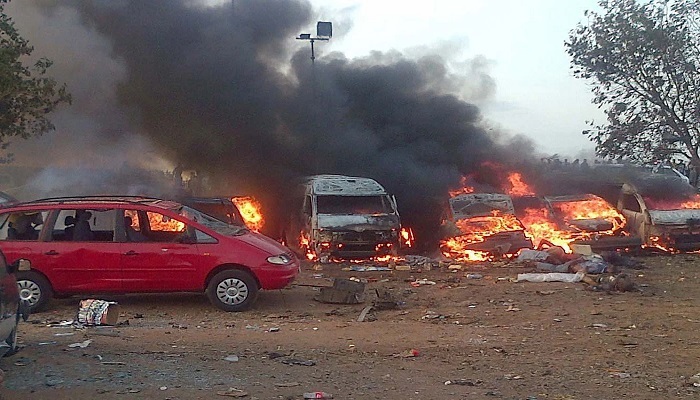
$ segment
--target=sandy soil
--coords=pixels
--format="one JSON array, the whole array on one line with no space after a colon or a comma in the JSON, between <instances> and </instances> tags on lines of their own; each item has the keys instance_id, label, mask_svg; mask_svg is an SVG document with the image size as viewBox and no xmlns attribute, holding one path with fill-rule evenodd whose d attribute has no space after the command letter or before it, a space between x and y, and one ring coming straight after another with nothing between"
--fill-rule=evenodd
<instances>
[{"instance_id":1,"label":"sandy soil","mask_svg":"<svg viewBox=\"0 0 700 400\"><path fill-rule=\"evenodd\" d=\"M640 256L644 269L627 270L640 290L621 293L594 292L584 283L516 283L503 279L529 270L506 265L475 265L456 272L441 269L428 271L348 272L338 265L326 266L320 272L307 265L295 285L285 290L261 293L255 308L245 313L224 313L213 308L202 295L184 294L115 297L121 308L120 321L126 325L82 329L47 326L51 323L74 318L79 298L55 300L48 311L34 315L20 326L21 351L0 361L5 374L0 399L222 399L246 392L249 399L301 399L304 392L324 391L339 399L434 399L441 398L508 399L657 399L699 396L700 388L693 386L693 375L700 373L700 255ZM377 288L388 290L401 305L399 309L372 311L365 322L356 321L366 304L340 305L319 303L313 299L322 284L330 287L333 276L367 278L369 295ZM410 286L416 278L433 280L436 285ZM465 273L482 273L482 279L466 279ZM89 339L93 340L84 348L68 346ZM237 356L237 361L226 361L227 356Z\"/></svg>"}]
</instances>

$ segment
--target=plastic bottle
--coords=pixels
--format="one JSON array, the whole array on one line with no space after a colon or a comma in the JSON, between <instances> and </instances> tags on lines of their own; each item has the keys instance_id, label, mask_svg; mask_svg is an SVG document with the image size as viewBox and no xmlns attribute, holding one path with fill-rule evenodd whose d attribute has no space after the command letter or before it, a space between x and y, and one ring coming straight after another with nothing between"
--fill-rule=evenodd
<instances>
[{"instance_id":1,"label":"plastic bottle","mask_svg":"<svg viewBox=\"0 0 700 400\"><path fill-rule=\"evenodd\" d=\"M316 391L318 392L312 392L304 393L303 396L304 399L331 399L333 398L332 394L320 391Z\"/></svg>"}]
</instances>

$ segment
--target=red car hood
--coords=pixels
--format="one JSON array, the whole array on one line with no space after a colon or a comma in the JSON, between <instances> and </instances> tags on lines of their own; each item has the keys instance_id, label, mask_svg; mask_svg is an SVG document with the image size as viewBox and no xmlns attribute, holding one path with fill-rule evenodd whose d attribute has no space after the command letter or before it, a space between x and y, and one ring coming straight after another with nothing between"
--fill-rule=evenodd
<instances>
[{"instance_id":1,"label":"red car hood","mask_svg":"<svg viewBox=\"0 0 700 400\"><path fill-rule=\"evenodd\" d=\"M235 236L236 239L242 241L270 254L271 255L277 255L290 252L290 250L282 245L276 241L262 234L255 232L249 232L239 236Z\"/></svg>"}]
</instances>

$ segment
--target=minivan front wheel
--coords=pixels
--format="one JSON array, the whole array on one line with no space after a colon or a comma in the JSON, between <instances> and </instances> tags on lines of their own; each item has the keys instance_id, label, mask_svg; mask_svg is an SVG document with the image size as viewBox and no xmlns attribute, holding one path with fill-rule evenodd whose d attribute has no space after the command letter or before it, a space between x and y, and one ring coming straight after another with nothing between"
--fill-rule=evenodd
<instances>
[{"instance_id":1,"label":"minivan front wheel","mask_svg":"<svg viewBox=\"0 0 700 400\"><path fill-rule=\"evenodd\" d=\"M252 305L256 299L259 288L255 279L248 272L239 270L227 270L218 273L211 279L206 289L206 293L211 303L218 308L230 312L244 311Z\"/></svg>"},{"instance_id":2,"label":"minivan front wheel","mask_svg":"<svg viewBox=\"0 0 700 400\"><path fill-rule=\"evenodd\" d=\"M26 302L29 311L33 313L43 309L48 302L53 296L53 291L48 281L41 275L31 271L17 272L17 283L20 295L20 300Z\"/></svg>"}]
</instances>

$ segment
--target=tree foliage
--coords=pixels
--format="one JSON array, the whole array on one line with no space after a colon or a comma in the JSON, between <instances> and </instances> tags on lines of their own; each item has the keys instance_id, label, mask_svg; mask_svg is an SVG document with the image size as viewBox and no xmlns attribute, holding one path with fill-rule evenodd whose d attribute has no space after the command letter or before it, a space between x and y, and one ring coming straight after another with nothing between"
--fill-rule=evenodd
<instances>
[{"instance_id":1,"label":"tree foliage","mask_svg":"<svg viewBox=\"0 0 700 400\"><path fill-rule=\"evenodd\" d=\"M571 58L574 77L585 79L592 84L593 102L605 111L607 119L604 124L589 123L591 128L583 132L596 144L597 155L610 158L624 157L632 161L647 162L666 160L674 156L684 156L696 166L700 166L699 150L700 140L700 0L600 0L600 12L586 11L587 22L579 24L570 32L566 47Z\"/></svg>"},{"instance_id":2,"label":"tree foliage","mask_svg":"<svg viewBox=\"0 0 700 400\"><path fill-rule=\"evenodd\" d=\"M0 148L6 149L9 144L9 140L14 137L28 138L36 135L40 135L55 128L47 116L61 103L70 102L70 96L67 91L65 85L60 85L46 73L53 63L49 60L41 57L30 66L25 66L24 62L30 57L34 49L18 32L11 18L5 14L4 7L10 0L0 0Z\"/></svg>"}]
</instances>

